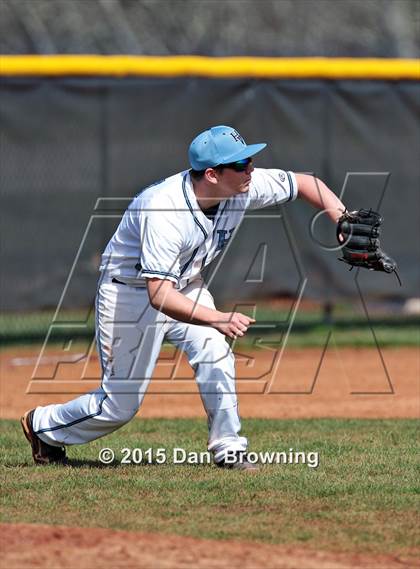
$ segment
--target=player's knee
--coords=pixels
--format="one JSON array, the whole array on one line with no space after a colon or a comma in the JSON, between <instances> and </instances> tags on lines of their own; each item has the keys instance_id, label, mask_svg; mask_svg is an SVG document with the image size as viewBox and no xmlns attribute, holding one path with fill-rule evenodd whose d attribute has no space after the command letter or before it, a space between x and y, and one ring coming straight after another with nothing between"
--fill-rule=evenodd
<instances>
[{"instance_id":1,"label":"player's knee","mask_svg":"<svg viewBox=\"0 0 420 569\"><path fill-rule=\"evenodd\" d=\"M118 413L118 418L122 424L123 424L127 423L133 419L136 414L138 410L139 409L120 409Z\"/></svg>"},{"instance_id":2,"label":"player's knee","mask_svg":"<svg viewBox=\"0 0 420 569\"><path fill-rule=\"evenodd\" d=\"M234 356L228 343L223 338L215 337L208 337L198 351L194 359L196 364L208 364L226 366L230 367L234 365Z\"/></svg>"},{"instance_id":3,"label":"player's knee","mask_svg":"<svg viewBox=\"0 0 420 569\"><path fill-rule=\"evenodd\" d=\"M107 401L107 416L109 417L109 421L121 426L129 422L136 414L138 410L139 406L133 406L127 407L121 406L121 402L115 401Z\"/></svg>"}]
</instances>

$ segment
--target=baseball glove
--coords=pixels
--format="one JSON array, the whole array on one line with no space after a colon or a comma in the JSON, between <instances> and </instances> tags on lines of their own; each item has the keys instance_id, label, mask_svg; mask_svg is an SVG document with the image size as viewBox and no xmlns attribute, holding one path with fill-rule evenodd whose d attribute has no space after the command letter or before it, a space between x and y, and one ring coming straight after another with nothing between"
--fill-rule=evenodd
<instances>
[{"instance_id":1,"label":"baseball glove","mask_svg":"<svg viewBox=\"0 0 420 569\"><path fill-rule=\"evenodd\" d=\"M376 271L383 271L387 273L395 272L398 280L401 286L401 282L397 270L397 263L380 248L380 227L383 220L379 213L372 210L360 209L361 210L351 212L345 211L337 223L337 238L342 248L343 257L338 259L354 267L361 267Z\"/></svg>"}]
</instances>

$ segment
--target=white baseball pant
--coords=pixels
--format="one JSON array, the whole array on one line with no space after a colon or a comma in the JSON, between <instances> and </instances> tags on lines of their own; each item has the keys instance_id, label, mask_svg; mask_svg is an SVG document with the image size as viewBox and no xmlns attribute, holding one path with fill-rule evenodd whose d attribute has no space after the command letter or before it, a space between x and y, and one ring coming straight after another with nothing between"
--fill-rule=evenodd
<instances>
[{"instance_id":1,"label":"white baseball pant","mask_svg":"<svg viewBox=\"0 0 420 569\"><path fill-rule=\"evenodd\" d=\"M98 351L102 367L102 382L99 388L64 404L55 404L36 408L33 420L34 431L46 443L57 446L87 443L112 432L130 421L138 411L148 387L164 337L185 352L193 369L208 419L209 436L207 449L212 452L216 462L222 460L225 452L234 450L243 451L247 449L247 438L239 436L240 424L235 387L235 375L234 356L224 336L214 328L188 324L173 320L153 308L150 304L146 288L119 284L106 279L99 286L96 301L96 336ZM185 296L206 306L214 308L214 300L201 279L191 283L181 291Z\"/></svg>"}]
</instances>

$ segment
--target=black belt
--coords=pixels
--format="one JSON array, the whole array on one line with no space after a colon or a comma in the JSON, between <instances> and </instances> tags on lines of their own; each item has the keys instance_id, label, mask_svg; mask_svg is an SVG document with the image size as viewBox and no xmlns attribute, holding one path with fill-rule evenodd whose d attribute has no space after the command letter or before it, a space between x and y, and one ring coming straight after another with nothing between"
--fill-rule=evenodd
<instances>
[{"instance_id":1,"label":"black belt","mask_svg":"<svg viewBox=\"0 0 420 569\"><path fill-rule=\"evenodd\" d=\"M122 282L116 279L117 278L112 278L112 283L120 284L122 285L126 285L127 283Z\"/></svg>"}]
</instances>

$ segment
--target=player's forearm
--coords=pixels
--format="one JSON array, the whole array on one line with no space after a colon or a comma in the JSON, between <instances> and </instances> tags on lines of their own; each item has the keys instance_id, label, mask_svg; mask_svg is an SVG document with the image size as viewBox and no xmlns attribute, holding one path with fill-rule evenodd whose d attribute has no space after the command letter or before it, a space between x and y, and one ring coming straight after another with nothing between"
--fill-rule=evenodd
<instances>
[{"instance_id":1,"label":"player's forearm","mask_svg":"<svg viewBox=\"0 0 420 569\"><path fill-rule=\"evenodd\" d=\"M193 324L204 325L211 325L218 321L221 317L218 311L194 302L179 292L174 289L172 284L167 281L160 281L160 283L156 283L151 286L148 282L148 288L151 305L157 310L176 320Z\"/></svg>"},{"instance_id":2,"label":"player's forearm","mask_svg":"<svg viewBox=\"0 0 420 569\"><path fill-rule=\"evenodd\" d=\"M325 210L331 219L336 223L341 216L346 208L339 198L327 186L323 181L313 176L302 174L296 174L296 178L298 185L298 196L306 201L316 208L321 210Z\"/></svg>"}]
</instances>

